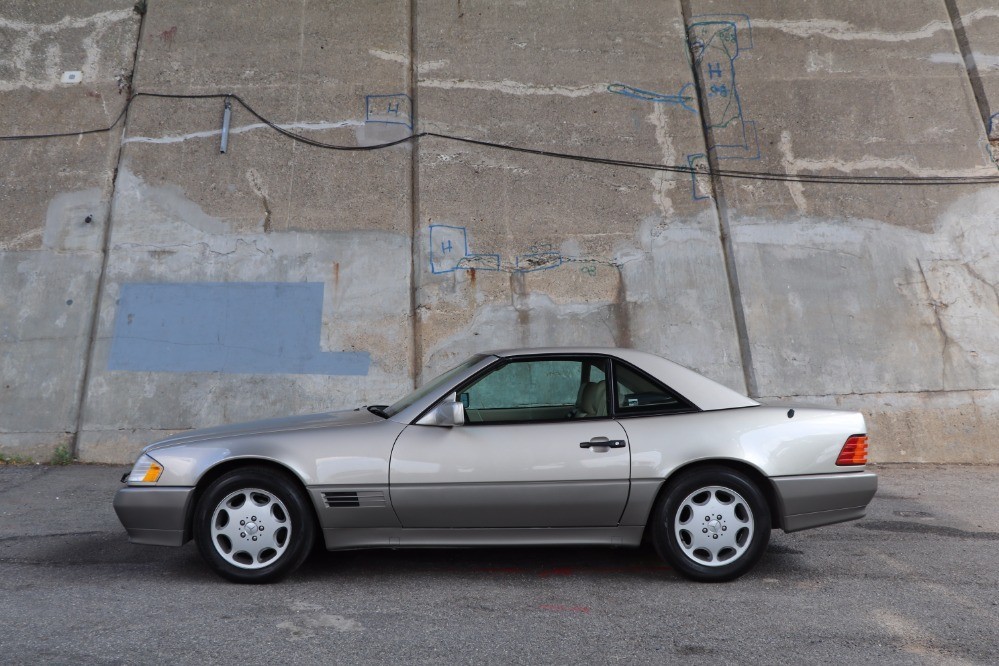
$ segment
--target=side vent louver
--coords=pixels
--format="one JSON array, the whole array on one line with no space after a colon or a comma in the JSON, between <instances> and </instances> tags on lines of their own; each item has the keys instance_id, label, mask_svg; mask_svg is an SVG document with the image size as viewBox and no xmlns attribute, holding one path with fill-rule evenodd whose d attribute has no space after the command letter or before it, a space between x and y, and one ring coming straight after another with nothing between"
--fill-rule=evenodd
<instances>
[{"instance_id":1,"label":"side vent louver","mask_svg":"<svg viewBox=\"0 0 999 666\"><path fill-rule=\"evenodd\" d=\"M386 506L384 492L380 490L361 490L359 491L327 491L322 493L327 508L357 508L380 507Z\"/></svg>"}]
</instances>

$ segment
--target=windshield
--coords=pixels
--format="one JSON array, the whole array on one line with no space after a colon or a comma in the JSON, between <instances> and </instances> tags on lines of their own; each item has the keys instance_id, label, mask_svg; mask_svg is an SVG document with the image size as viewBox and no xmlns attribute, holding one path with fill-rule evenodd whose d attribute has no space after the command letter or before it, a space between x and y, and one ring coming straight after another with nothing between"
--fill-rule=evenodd
<instances>
[{"instance_id":1,"label":"windshield","mask_svg":"<svg viewBox=\"0 0 999 666\"><path fill-rule=\"evenodd\" d=\"M459 365L447 371L409 394L384 410L386 416L391 417L407 408L414 403L431 393L438 390L451 382L455 378L482 360L485 356L481 354L476 354Z\"/></svg>"}]
</instances>

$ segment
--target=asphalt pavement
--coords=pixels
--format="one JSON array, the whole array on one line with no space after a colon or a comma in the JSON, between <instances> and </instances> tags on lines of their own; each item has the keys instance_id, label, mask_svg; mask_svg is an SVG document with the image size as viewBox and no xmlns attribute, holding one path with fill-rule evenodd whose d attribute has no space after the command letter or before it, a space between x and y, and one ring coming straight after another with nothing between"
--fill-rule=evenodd
<instances>
[{"instance_id":1,"label":"asphalt pavement","mask_svg":"<svg viewBox=\"0 0 999 666\"><path fill-rule=\"evenodd\" d=\"M708 585L684 581L663 565L651 550L577 548L316 552L299 572L278 585L234 586L213 575L202 563L193 542L179 549L131 545L115 516L110 502L124 468L75 464L67 467L0 466L0 664L232 663L659 663L710 664L769 663L998 663L999 652L999 466L881 465L881 487L864 520L792 534L775 531L767 552L755 571L732 583Z\"/></svg>"}]
</instances>

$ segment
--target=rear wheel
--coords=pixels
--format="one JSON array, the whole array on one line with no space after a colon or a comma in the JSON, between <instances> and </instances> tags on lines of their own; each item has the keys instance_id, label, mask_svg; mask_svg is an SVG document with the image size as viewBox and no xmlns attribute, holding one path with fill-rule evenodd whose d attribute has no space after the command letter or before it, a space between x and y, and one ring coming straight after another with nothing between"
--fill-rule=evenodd
<instances>
[{"instance_id":1,"label":"rear wheel","mask_svg":"<svg viewBox=\"0 0 999 666\"><path fill-rule=\"evenodd\" d=\"M681 475L660 498L653 513L652 537L657 552L683 576L697 581L720 582L735 579L750 570L762 555L769 541L771 528L770 514L765 498L753 482L743 474L729 468L714 466L696 469Z\"/></svg>"},{"instance_id":2,"label":"rear wheel","mask_svg":"<svg viewBox=\"0 0 999 666\"><path fill-rule=\"evenodd\" d=\"M295 481L288 474L258 467L245 467L226 473L208 487L197 505L194 520L194 532L200 554L216 572L234 582L273 582L298 568L310 551L315 537L315 528L311 507Z\"/></svg>"}]
</instances>

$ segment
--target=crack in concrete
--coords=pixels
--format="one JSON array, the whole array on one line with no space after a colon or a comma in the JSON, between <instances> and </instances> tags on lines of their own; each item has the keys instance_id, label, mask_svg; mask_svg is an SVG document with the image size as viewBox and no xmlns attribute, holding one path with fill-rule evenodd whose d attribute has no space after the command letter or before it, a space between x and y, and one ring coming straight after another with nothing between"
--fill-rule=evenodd
<instances>
[{"instance_id":1,"label":"crack in concrete","mask_svg":"<svg viewBox=\"0 0 999 666\"><path fill-rule=\"evenodd\" d=\"M212 248L209 243L205 241L194 243L178 243L166 245L157 245L137 243L122 243L116 244L113 248L114 250L129 249L136 249L146 251L153 251L168 250L178 248L184 248L191 249L199 247L206 251L214 256L228 256L236 253L240 250L240 245L251 247L259 253L267 256L274 255L274 249L261 249L258 245L259 240L248 241L242 238L235 238L235 248L227 252L219 251Z\"/></svg>"},{"instance_id":2,"label":"crack in concrete","mask_svg":"<svg viewBox=\"0 0 999 666\"><path fill-rule=\"evenodd\" d=\"M0 343L8 343L13 344L29 342L42 342L63 341L76 340L85 335L83 332L77 335L59 336L47 336L27 337L23 338L17 337L0 336Z\"/></svg>"},{"instance_id":3,"label":"crack in concrete","mask_svg":"<svg viewBox=\"0 0 999 666\"><path fill-rule=\"evenodd\" d=\"M615 331L613 335L616 346L626 348L632 347L633 343L630 322L630 307L627 298L627 286L621 269L617 266L617 287L614 300L610 308L615 324Z\"/></svg>"},{"instance_id":4,"label":"crack in concrete","mask_svg":"<svg viewBox=\"0 0 999 666\"><path fill-rule=\"evenodd\" d=\"M271 230L272 213L268 197L266 188L263 184L260 175L256 170L251 168L247 171L246 176L251 187L261 200L265 213L262 226L264 233L269 233Z\"/></svg>"},{"instance_id":5,"label":"crack in concrete","mask_svg":"<svg viewBox=\"0 0 999 666\"><path fill-rule=\"evenodd\" d=\"M970 262L963 265L971 276L991 290L995 296L997 306L999 306L999 285L989 282Z\"/></svg>"},{"instance_id":6,"label":"crack in concrete","mask_svg":"<svg viewBox=\"0 0 999 666\"><path fill-rule=\"evenodd\" d=\"M941 386L948 386L947 378L948 370L951 364L949 352L951 347L955 343L945 329L942 318L940 314L940 310L945 309L952 304L944 303L935 298L926 276L921 260L917 259L917 263L928 297L928 303L933 310L936 327L942 339L943 344L942 353L941 382Z\"/></svg>"}]
</instances>

